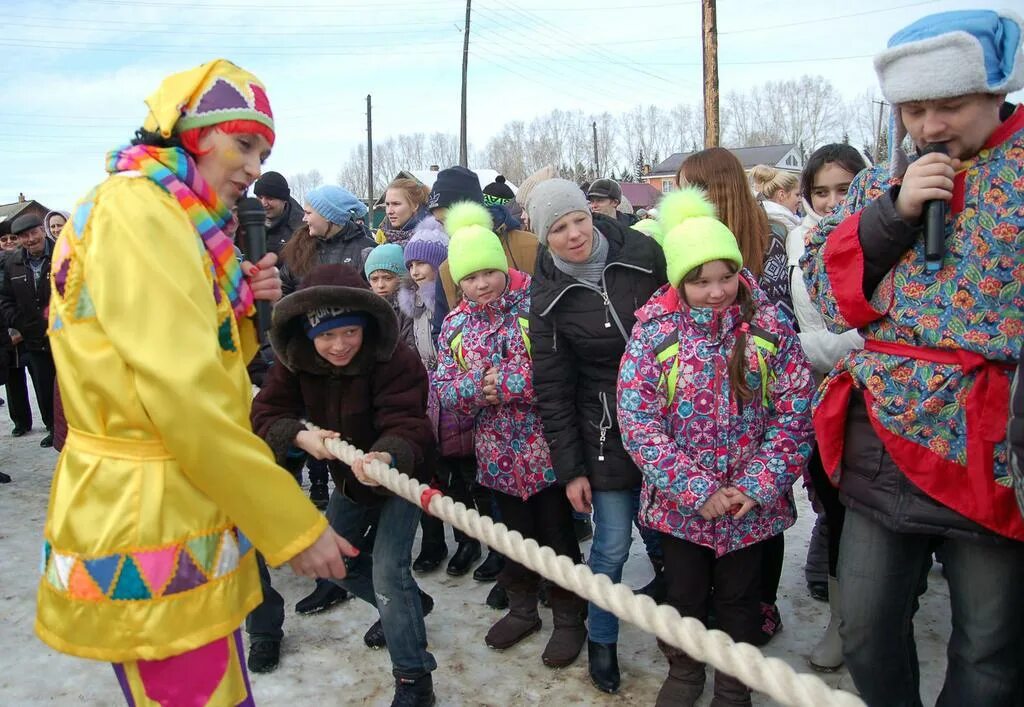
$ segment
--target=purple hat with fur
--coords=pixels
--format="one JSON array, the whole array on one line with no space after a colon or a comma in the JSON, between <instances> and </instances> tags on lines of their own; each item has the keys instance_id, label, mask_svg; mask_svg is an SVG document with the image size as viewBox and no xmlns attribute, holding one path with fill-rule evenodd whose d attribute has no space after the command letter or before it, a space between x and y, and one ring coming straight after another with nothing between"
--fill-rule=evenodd
<instances>
[{"instance_id":1,"label":"purple hat with fur","mask_svg":"<svg viewBox=\"0 0 1024 707\"><path fill-rule=\"evenodd\" d=\"M426 217L415 227L414 234L405 246L404 251L405 263L407 268L411 261L421 261L429 263L436 271L447 258L449 238L442 224L432 217Z\"/></svg>"}]
</instances>

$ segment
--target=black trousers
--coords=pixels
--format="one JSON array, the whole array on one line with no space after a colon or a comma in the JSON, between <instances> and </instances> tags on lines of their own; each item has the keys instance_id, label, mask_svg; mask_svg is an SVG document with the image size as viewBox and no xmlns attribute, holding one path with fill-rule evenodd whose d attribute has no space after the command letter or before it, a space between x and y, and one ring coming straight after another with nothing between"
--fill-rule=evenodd
<instances>
[{"instance_id":1,"label":"black trousers","mask_svg":"<svg viewBox=\"0 0 1024 707\"><path fill-rule=\"evenodd\" d=\"M476 482L476 459L472 457L443 457L439 459L437 475L443 492L457 502L462 502L467 508L474 509L483 516L491 517L491 491ZM440 546L445 544L444 523L438 519L425 513L421 516L422 541L421 546ZM453 534L456 542L460 544L473 539L457 528L453 528Z\"/></svg>"},{"instance_id":2,"label":"black trousers","mask_svg":"<svg viewBox=\"0 0 1024 707\"><path fill-rule=\"evenodd\" d=\"M838 489L831 484L824 467L816 444L809 462L809 471L816 497L824 510L825 519L828 530L828 558L829 576L837 577L837 566L840 543L845 516L845 509L840 500Z\"/></svg>"},{"instance_id":3,"label":"black trousers","mask_svg":"<svg viewBox=\"0 0 1024 707\"><path fill-rule=\"evenodd\" d=\"M31 429L33 421L29 398L25 366L19 367L9 367L8 372L8 378L5 386L6 390L10 419L16 428Z\"/></svg>"},{"instance_id":4,"label":"black trousers","mask_svg":"<svg viewBox=\"0 0 1024 707\"><path fill-rule=\"evenodd\" d=\"M754 643L760 632L761 569L765 542L755 544L716 558L713 550L663 533L661 538L664 554L667 603L677 609L682 616L694 617L706 623L710 606L714 607L717 626L735 641Z\"/></svg>"},{"instance_id":5,"label":"black trousers","mask_svg":"<svg viewBox=\"0 0 1024 707\"><path fill-rule=\"evenodd\" d=\"M497 492L494 495L504 523L510 530L516 530L526 538L532 538L541 545L550 546L557 554L567 556L575 563L580 563L582 558L573 525L572 508L561 485L555 484L525 500ZM508 558L498 578L498 583L507 590L529 593L538 591L540 575Z\"/></svg>"},{"instance_id":6,"label":"black trousers","mask_svg":"<svg viewBox=\"0 0 1024 707\"><path fill-rule=\"evenodd\" d=\"M54 390L56 374L55 367L51 352L47 351L29 351L25 355L30 376L31 376L37 404L39 408L42 420L47 430L53 431Z\"/></svg>"}]
</instances>

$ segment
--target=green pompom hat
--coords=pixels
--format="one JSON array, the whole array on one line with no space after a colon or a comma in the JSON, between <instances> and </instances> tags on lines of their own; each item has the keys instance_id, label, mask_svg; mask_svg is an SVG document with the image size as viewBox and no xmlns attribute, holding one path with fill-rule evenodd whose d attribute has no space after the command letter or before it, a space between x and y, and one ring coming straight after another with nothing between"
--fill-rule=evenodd
<instances>
[{"instance_id":1,"label":"green pompom hat","mask_svg":"<svg viewBox=\"0 0 1024 707\"><path fill-rule=\"evenodd\" d=\"M485 207L473 202L464 202L453 205L449 210L445 219L445 226L451 236L448 246L448 259L449 271L453 281L457 283L471 274L484 270L497 270L507 274L509 269L505 252L498 236L491 230L492 220L490 214Z\"/></svg>"},{"instance_id":2,"label":"green pompom hat","mask_svg":"<svg viewBox=\"0 0 1024 707\"><path fill-rule=\"evenodd\" d=\"M665 235L662 243L666 260L668 280L673 287L678 287L687 273L701 265L718 260L732 261L739 268L743 267L742 255L735 237L725 224L717 219L714 206L707 198L703 191L695 187L684 187L666 196L659 205L659 220Z\"/></svg>"}]
</instances>

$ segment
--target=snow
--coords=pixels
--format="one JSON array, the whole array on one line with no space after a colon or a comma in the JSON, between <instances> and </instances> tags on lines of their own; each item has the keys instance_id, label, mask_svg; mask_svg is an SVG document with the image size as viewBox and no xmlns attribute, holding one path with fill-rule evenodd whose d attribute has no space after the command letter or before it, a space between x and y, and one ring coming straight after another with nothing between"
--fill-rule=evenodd
<instances>
[{"instance_id":1,"label":"snow","mask_svg":"<svg viewBox=\"0 0 1024 707\"><path fill-rule=\"evenodd\" d=\"M502 615L483 604L491 585L477 583L469 576L451 578L442 569L418 579L422 587L436 599L436 608L426 621L430 648L439 666L433 677L439 705L573 705L652 704L668 669L652 637L625 623L618 644L623 687L617 695L604 695L590 685L585 651L572 667L561 670L548 669L539 658L551 630L550 610L542 610L544 629L517 646L499 653L484 646L483 637L490 625ZM0 434L0 468L15 478L12 484L0 485L0 631L3 641L3 670L0 674L0 705L109 705L123 703L110 666L57 654L37 639L32 631L42 529L56 452L39 448L40 431L15 440L4 430ZM257 704L263 705L326 704L349 705L389 705L393 688L388 652L366 649L361 637L376 618L375 610L355 598L321 615L297 616L293 604L312 590L312 581L296 577L286 568L273 571L273 583L286 599L287 609L281 664L274 673L251 676ZM802 516L787 533L786 563L778 599L785 627L763 651L782 659L799 671L810 672L805 660L827 623L827 605L810 599L804 583L803 564L813 518L804 493L798 492ZM929 576L929 590L922 600L916 623L923 701L934 704L945 672L945 644L949 635L949 599L947 585L936 565ZM641 542L636 537L623 580L635 588L646 584L652 573ZM821 676L831 686L852 690L852 682L846 670ZM700 704L708 705L712 693L710 679ZM774 704L770 699L754 694L754 705ZM456 547L449 534L450 551Z\"/></svg>"}]
</instances>

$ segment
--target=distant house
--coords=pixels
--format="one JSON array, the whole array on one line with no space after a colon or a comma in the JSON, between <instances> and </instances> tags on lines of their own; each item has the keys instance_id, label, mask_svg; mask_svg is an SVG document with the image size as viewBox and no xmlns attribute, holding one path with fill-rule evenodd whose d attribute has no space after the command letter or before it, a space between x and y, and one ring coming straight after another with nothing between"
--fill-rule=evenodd
<instances>
[{"instance_id":1,"label":"distant house","mask_svg":"<svg viewBox=\"0 0 1024 707\"><path fill-rule=\"evenodd\" d=\"M620 184L623 195L633 207L634 211L641 208L645 209L649 209L655 205L662 195L659 190L647 183L628 183L624 182Z\"/></svg>"},{"instance_id":2,"label":"distant house","mask_svg":"<svg viewBox=\"0 0 1024 707\"><path fill-rule=\"evenodd\" d=\"M19 194L19 200L16 202L0 205L0 222L12 220L21 215L35 213L42 220L51 209L34 200L29 200L25 198L23 194Z\"/></svg>"},{"instance_id":3,"label":"distant house","mask_svg":"<svg viewBox=\"0 0 1024 707\"><path fill-rule=\"evenodd\" d=\"M804 159L796 144L781 144L768 146L737 148L729 148L739 159L746 171L759 164L766 164L780 169L799 174L803 170ZM646 182L662 193L676 189L675 179L680 166L693 152L676 153L652 168L644 178Z\"/></svg>"},{"instance_id":4,"label":"distant house","mask_svg":"<svg viewBox=\"0 0 1024 707\"><path fill-rule=\"evenodd\" d=\"M401 170L393 179L408 178L419 182L430 189L436 180L439 170L439 166L433 165L427 170ZM471 168L473 172L477 174L482 189L492 183L500 173L492 169L481 169ZM386 195L381 193L374 205L374 210L382 207ZM518 192L518 186L506 179L506 184L514 194Z\"/></svg>"}]
</instances>

